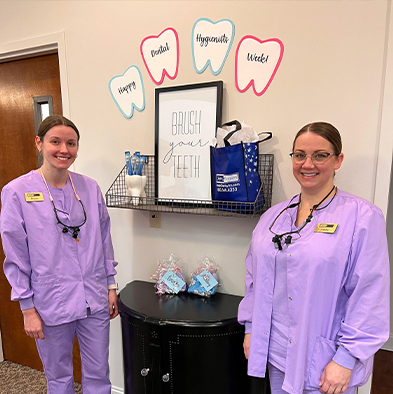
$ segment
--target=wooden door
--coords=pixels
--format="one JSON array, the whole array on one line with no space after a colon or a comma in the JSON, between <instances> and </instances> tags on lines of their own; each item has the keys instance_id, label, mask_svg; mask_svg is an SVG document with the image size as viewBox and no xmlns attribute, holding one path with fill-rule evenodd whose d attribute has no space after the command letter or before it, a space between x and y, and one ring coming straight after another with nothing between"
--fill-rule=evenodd
<instances>
[{"instance_id":1,"label":"wooden door","mask_svg":"<svg viewBox=\"0 0 393 394\"><path fill-rule=\"evenodd\" d=\"M33 97L51 95L53 102L53 110L55 114L62 114L61 91L58 58L57 54L52 54L32 58L8 62L0 64L0 141L1 145L0 164L0 189L11 180L38 167L37 153L34 141L35 133L33 103ZM42 364L38 354L34 340L26 335L24 331L22 314L18 302L12 302L10 298L11 288L1 268L0 273L0 324L4 359L37 369L42 370ZM81 381L79 348L76 342L74 349L74 360L75 380ZM4 258L2 246L0 246L0 257L1 267Z\"/></svg>"}]
</instances>

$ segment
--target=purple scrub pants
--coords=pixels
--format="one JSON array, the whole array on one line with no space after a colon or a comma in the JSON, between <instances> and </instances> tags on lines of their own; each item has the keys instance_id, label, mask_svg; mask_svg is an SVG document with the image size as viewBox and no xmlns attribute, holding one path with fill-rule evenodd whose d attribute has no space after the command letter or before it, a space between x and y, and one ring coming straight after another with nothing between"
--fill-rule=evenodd
<instances>
[{"instance_id":1,"label":"purple scrub pants","mask_svg":"<svg viewBox=\"0 0 393 394\"><path fill-rule=\"evenodd\" d=\"M272 364L268 363L269 376L271 388L271 394L288 394L288 392L283 390L281 388L283 384L285 373L280 370L274 366ZM321 394L319 390L315 390L309 391L310 390L305 390L304 389L303 394ZM356 388L349 388L342 394L355 394L355 392Z\"/></svg>"},{"instance_id":2,"label":"purple scrub pants","mask_svg":"<svg viewBox=\"0 0 393 394\"><path fill-rule=\"evenodd\" d=\"M75 333L78 340L81 354L82 376L82 384L83 394L111 394L111 384L109 378L109 366L108 362L109 350L109 312L106 310L92 314L88 308L88 315L86 318L57 326L48 326L44 325L45 340L36 340L37 348L42 361L47 382L47 394L75 394L74 386L72 352Z\"/></svg>"}]
</instances>

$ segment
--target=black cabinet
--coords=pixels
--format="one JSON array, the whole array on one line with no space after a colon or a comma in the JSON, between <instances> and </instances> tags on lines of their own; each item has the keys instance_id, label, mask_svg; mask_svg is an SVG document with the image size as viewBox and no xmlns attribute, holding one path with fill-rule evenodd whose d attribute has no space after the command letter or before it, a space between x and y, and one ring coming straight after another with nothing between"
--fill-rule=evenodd
<instances>
[{"instance_id":1,"label":"black cabinet","mask_svg":"<svg viewBox=\"0 0 393 394\"><path fill-rule=\"evenodd\" d=\"M211 394L228 394L267 393L266 379L249 378L246 373L247 363L243 353L244 328L237 321L237 310L241 297L219 293L207 299L186 293L175 295L156 295L153 282L134 281L126 286L119 294L119 306L122 327L125 382L125 394L132 394Z\"/></svg>"}]
</instances>

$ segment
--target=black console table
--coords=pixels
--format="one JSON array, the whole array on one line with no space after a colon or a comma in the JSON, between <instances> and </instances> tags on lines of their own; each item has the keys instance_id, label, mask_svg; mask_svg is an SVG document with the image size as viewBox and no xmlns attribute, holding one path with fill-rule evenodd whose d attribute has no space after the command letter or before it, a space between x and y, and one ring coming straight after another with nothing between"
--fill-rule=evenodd
<instances>
[{"instance_id":1,"label":"black console table","mask_svg":"<svg viewBox=\"0 0 393 394\"><path fill-rule=\"evenodd\" d=\"M209 299L182 292L177 295L155 295L154 283L139 281L130 282L120 293L118 303L121 317L125 381L125 394L132 394L256 394L270 393L266 379L251 378L246 375L247 363L243 351L244 328L237 321L237 309L242 297L217 293Z\"/></svg>"}]
</instances>

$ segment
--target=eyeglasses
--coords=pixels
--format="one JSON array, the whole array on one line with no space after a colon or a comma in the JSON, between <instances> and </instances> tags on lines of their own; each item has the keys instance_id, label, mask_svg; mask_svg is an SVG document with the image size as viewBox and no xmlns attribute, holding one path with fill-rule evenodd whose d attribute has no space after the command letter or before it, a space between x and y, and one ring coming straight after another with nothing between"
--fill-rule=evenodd
<instances>
[{"instance_id":1,"label":"eyeglasses","mask_svg":"<svg viewBox=\"0 0 393 394\"><path fill-rule=\"evenodd\" d=\"M298 152L293 152L289 154L291 157L293 162L297 164L300 164L305 162L307 158L309 156L314 164L322 164L326 162L329 158L331 156L338 156L336 153L320 152L315 153L311 155L305 155L304 153Z\"/></svg>"}]
</instances>

